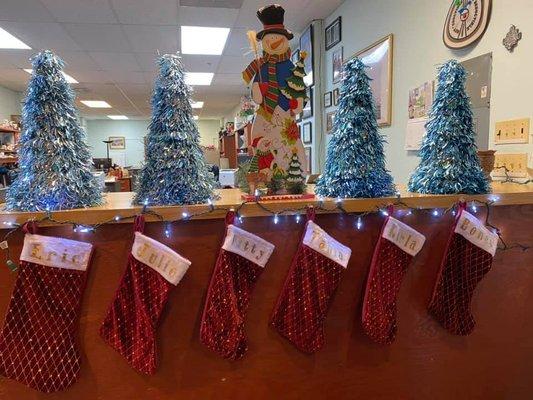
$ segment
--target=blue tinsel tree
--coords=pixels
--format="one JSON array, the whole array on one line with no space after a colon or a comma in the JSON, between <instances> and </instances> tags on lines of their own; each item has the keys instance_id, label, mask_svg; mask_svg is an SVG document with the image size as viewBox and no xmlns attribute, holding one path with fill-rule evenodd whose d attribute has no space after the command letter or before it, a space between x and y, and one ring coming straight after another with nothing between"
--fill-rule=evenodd
<instances>
[{"instance_id":1,"label":"blue tinsel tree","mask_svg":"<svg viewBox=\"0 0 533 400\"><path fill-rule=\"evenodd\" d=\"M20 139L18 152L19 167L15 174L15 180L7 190L6 197L6 208L10 210L31 211L68 209L94 206L102 203L101 189L91 172L92 161L90 152L85 140L86 136L78 121L78 114L74 104L75 96L74 92L66 81L62 71L65 63L50 51L43 51L33 58L33 71L27 90L22 113L23 131Z\"/></svg>"},{"instance_id":2,"label":"blue tinsel tree","mask_svg":"<svg viewBox=\"0 0 533 400\"><path fill-rule=\"evenodd\" d=\"M213 174L209 171L200 146L199 133L193 117L191 103L191 89L185 82L185 73L180 57L176 55L164 55L159 60L160 73L156 83L152 99L152 117L147 138L147 146L146 161L141 172L135 200L137 204L147 203L151 205L177 205L205 203L212 197L215 184Z\"/></svg>"},{"instance_id":3,"label":"blue tinsel tree","mask_svg":"<svg viewBox=\"0 0 533 400\"><path fill-rule=\"evenodd\" d=\"M375 106L371 89L369 84L370 80L365 71L365 66L361 60L354 58L345 65L340 97L339 107L335 117L333 133L327 151L325 169L316 186L316 194L327 197L352 198L362 197L367 198L392 196L395 191L392 177L386 169L383 144L384 140L378 131Z\"/></svg>"},{"instance_id":4,"label":"blue tinsel tree","mask_svg":"<svg viewBox=\"0 0 533 400\"><path fill-rule=\"evenodd\" d=\"M470 101L465 89L467 73L463 66L454 59L441 66L438 76L438 86L430 115L430 119L426 127L427 134L424 139L420 152L421 161L411 178L409 184L409 191L427 194L453 194L457 193L472 194L482 194L490 192L490 186L487 178L483 172L478 158L474 127Z\"/></svg>"}]
</instances>

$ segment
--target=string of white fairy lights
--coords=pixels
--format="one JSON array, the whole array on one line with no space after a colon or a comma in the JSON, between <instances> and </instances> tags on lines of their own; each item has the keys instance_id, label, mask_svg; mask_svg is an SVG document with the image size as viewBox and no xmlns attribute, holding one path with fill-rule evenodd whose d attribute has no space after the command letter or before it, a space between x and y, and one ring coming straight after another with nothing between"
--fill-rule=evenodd
<instances>
[{"instance_id":1,"label":"string of white fairy lights","mask_svg":"<svg viewBox=\"0 0 533 400\"><path fill-rule=\"evenodd\" d=\"M344 199L326 199L318 197L318 204L309 204L299 207L290 207L283 209L273 209L268 206L268 202L261 202L261 196L256 194L254 200L244 201L236 207L216 206L212 200L208 200L208 209L193 213L183 212L175 219L167 220L160 214L150 208L146 201L140 213L128 216L117 215L111 218L95 224L84 224L70 220L59 220L53 217L53 211L46 211L46 215L39 219L29 219L26 223L50 223L56 225L71 225L74 232L85 233L94 232L104 225L132 221L139 215L154 216L159 222L165 222L165 236L170 239L171 233L171 226L178 223L195 219L214 213L234 211L238 221L242 223L244 217L241 212L246 205L255 205L265 213L272 216L274 224L278 224L281 216L294 214L296 223L300 223L303 214L311 207L317 212L328 213L340 213L355 218L354 228L359 231L364 230L364 218L372 214L380 213L384 216L389 216L389 206L398 207L398 212L405 212L404 216L409 216L416 212L428 213L434 217L441 217L450 213L455 217L458 205L466 202L461 200L446 209L438 208L430 208L412 207L404 202L398 192L395 202L376 206L374 210L363 212L348 212L344 206ZM500 229L491 223L491 208L500 198L493 194L488 201L470 200L468 210L474 214L478 212L480 207L485 207L486 211L485 220L485 225L492 229L498 236L500 241L499 250L503 251L517 248L527 252L532 246L517 243L509 245L504 239ZM0 247L6 252L8 263L11 269L16 270L9 256L9 247L7 243L9 237L26 225L12 222L3 222L9 229L3 238ZM328 207L327 204L333 204L333 207Z\"/></svg>"}]
</instances>

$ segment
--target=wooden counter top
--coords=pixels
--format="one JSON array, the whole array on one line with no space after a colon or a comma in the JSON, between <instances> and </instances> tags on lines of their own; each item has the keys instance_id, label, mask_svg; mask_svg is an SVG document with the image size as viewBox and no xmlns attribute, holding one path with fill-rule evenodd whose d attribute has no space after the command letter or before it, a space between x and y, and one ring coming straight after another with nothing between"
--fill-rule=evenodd
<instances>
[{"instance_id":1,"label":"wooden counter top","mask_svg":"<svg viewBox=\"0 0 533 400\"><path fill-rule=\"evenodd\" d=\"M407 192L404 188L400 188L401 201L411 208L448 208L461 199L468 201L476 200L482 202L493 201L495 206L533 204L533 184L524 185L493 182L493 194L472 196L462 195L424 195ZM110 220L116 216L125 217L137 214L142 210L142 206L132 206L131 202L133 195L131 191L120 193L106 193L105 198L106 203L102 206L85 209L79 209L64 211L56 211L52 213L54 219L61 221L71 221L81 224L95 224ZM221 196L214 203L215 208L225 208L197 217L202 219L223 218L227 208L237 208L243 203L240 190L236 189L224 189L216 192ZM342 204L344 209L349 212L367 212L397 202L397 198L376 198L372 199L345 199ZM210 205L193 205L195 206L148 207L149 210L158 214L166 221L178 219L184 213L193 214L206 212L210 209ZM299 209L309 205L318 206L321 201L317 198L312 200L294 200L279 202L260 202L273 212L281 213L288 209ZM9 223L23 223L32 218L42 218L46 213L0 211L0 224L5 225ZM272 215L256 203L247 203L240 208L240 214L244 217L268 216ZM339 212L336 208L335 199L325 199L322 204L330 211L325 212ZM147 221L158 221L157 216L147 215ZM294 214L294 211L286 211L285 214ZM310 192L314 189L311 185Z\"/></svg>"}]
</instances>

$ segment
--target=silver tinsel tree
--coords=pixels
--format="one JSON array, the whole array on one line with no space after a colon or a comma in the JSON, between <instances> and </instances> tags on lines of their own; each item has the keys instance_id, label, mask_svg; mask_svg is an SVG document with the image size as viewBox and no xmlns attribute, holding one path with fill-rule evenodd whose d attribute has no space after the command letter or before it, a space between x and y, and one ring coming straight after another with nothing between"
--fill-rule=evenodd
<instances>
[{"instance_id":1,"label":"silver tinsel tree","mask_svg":"<svg viewBox=\"0 0 533 400\"><path fill-rule=\"evenodd\" d=\"M472 194L485 194L491 191L489 182L483 171L477 154L476 135L470 101L465 89L467 73L464 67L456 60L451 60L440 67L438 77L438 86L430 115L430 119L426 126L427 132L420 151L421 162L411 177L409 184L409 191L427 194L453 194L457 193Z\"/></svg>"},{"instance_id":2,"label":"silver tinsel tree","mask_svg":"<svg viewBox=\"0 0 533 400\"><path fill-rule=\"evenodd\" d=\"M75 96L74 92L66 81L62 72L64 65L63 61L47 49L33 58L33 71L27 90L22 113L23 131L20 139L18 152L19 167L15 174L15 180L7 190L6 197L6 206L7 210L31 211L68 209L95 206L102 203L101 189L91 172L92 159L85 138L85 134L78 121L78 114L74 104Z\"/></svg>"},{"instance_id":3,"label":"silver tinsel tree","mask_svg":"<svg viewBox=\"0 0 533 400\"><path fill-rule=\"evenodd\" d=\"M164 55L159 60L160 73L156 83L152 99L152 117L147 138L147 147L146 162L141 172L136 196L134 202L138 204L161 205L180 205L205 203L212 197L215 184L214 178L207 166L200 146L198 129L193 117L191 103L191 89L185 82L185 73L180 57L176 55Z\"/></svg>"},{"instance_id":4,"label":"silver tinsel tree","mask_svg":"<svg viewBox=\"0 0 533 400\"><path fill-rule=\"evenodd\" d=\"M366 73L364 63L357 58L353 58L345 64L338 111L335 117L333 133L327 149L325 168L316 185L316 194L327 197L358 198L388 197L394 194L395 190L392 177L386 169L384 151L384 140L378 129L375 105L370 85L370 79Z\"/></svg>"}]
</instances>

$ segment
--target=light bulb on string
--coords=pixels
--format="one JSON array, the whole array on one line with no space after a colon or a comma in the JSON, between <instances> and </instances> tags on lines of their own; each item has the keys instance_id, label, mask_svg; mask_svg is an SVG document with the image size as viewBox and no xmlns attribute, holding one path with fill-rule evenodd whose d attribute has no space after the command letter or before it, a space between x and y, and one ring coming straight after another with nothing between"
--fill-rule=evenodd
<instances>
[{"instance_id":1,"label":"light bulb on string","mask_svg":"<svg viewBox=\"0 0 533 400\"><path fill-rule=\"evenodd\" d=\"M274 224L278 224L279 220L278 214L275 214L274 217Z\"/></svg>"},{"instance_id":2,"label":"light bulb on string","mask_svg":"<svg viewBox=\"0 0 533 400\"><path fill-rule=\"evenodd\" d=\"M387 217L388 215L389 217L389 214L387 210L381 210L381 213L382 215Z\"/></svg>"},{"instance_id":3,"label":"light bulb on string","mask_svg":"<svg viewBox=\"0 0 533 400\"><path fill-rule=\"evenodd\" d=\"M361 230L363 226L363 224L362 217L359 216L356 223L357 230Z\"/></svg>"},{"instance_id":4,"label":"light bulb on string","mask_svg":"<svg viewBox=\"0 0 533 400\"><path fill-rule=\"evenodd\" d=\"M116 221L117 222L121 220L121 217L118 215L114 217L114 221Z\"/></svg>"},{"instance_id":5,"label":"light bulb on string","mask_svg":"<svg viewBox=\"0 0 533 400\"><path fill-rule=\"evenodd\" d=\"M170 238L171 233L170 228L170 224L166 224L165 230L164 234L165 233L166 238Z\"/></svg>"},{"instance_id":6,"label":"light bulb on string","mask_svg":"<svg viewBox=\"0 0 533 400\"><path fill-rule=\"evenodd\" d=\"M433 216L438 217L439 215L439 211L438 209L434 209L432 213Z\"/></svg>"},{"instance_id":7,"label":"light bulb on string","mask_svg":"<svg viewBox=\"0 0 533 400\"><path fill-rule=\"evenodd\" d=\"M146 206L147 206L149 202L148 199L146 199L143 201L143 205Z\"/></svg>"},{"instance_id":8,"label":"light bulb on string","mask_svg":"<svg viewBox=\"0 0 533 400\"><path fill-rule=\"evenodd\" d=\"M182 216L184 219L188 219L189 218L189 214L186 212L184 212L183 211Z\"/></svg>"},{"instance_id":9,"label":"light bulb on string","mask_svg":"<svg viewBox=\"0 0 533 400\"><path fill-rule=\"evenodd\" d=\"M477 204L476 206L475 202L472 202L472 204L471 209L473 213L477 213L478 209Z\"/></svg>"},{"instance_id":10,"label":"light bulb on string","mask_svg":"<svg viewBox=\"0 0 533 400\"><path fill-rule=\"evenodd\" d=\"M299 214L297 214L296 217L296 223L300 223L301 219L301 215Z\"/></svg>"}]
</instances>

